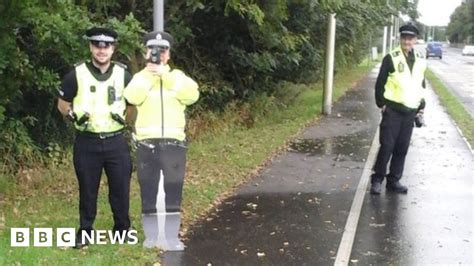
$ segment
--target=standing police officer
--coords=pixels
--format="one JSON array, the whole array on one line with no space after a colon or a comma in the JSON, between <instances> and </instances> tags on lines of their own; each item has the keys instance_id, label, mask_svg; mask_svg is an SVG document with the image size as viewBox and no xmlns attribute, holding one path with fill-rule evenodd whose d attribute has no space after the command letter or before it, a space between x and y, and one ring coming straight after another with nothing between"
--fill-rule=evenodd
<instances>
[{"instance_id":1,"label":"standing police officer","mask_svg":"<svg viewBox=\"0 0 474 266\"><path fill-rule=\"evenodd\" d=\"M97 210L97 198L103 168L108 178L109 194L109 201L113 213L114 225L113 230L125 234L130 227L129 210L129 192L132 164L128 144L123 135L125 123L126 102L123 96L123 90L132 77L126 70L124 65L112 62L111 58L114 53L117 33L111 29L94 27L86 31L86 37L90 43L89 47L92 55L91 61L83 62L76 64L74 69L65 76L62 82L58 104L58 109L64 116L73 121L77 132L74 147L74 166L79 185L80 199L79 207L80 213L80 227L76 239L76 248L89 244L81 238L84 233L91 234Z\"/></svg>"},{"instance_id":2,"label":"standing police officer","mask_svg":"<svg viewBox=\"0 0 474 266\"><path fill-rule=\"evenodd\" d=\"M137 107L137 116L135 126L137 144L137 165L142 204L142 219L145 236L144 247L159 247L166 251L179 251L185 248L178 236L181 220L180 212L186 161L185 124L185 111L186 107L196 102L199 96L197 83L181 71L176 69L171 70L168 64L173 37L165 32L152 32L145 35L144 41L147 48L147 53L146 57L148 61L146 68L134 75L132 80L125 90L124 95L128 102Z\"/></svg>"},{"instance_id":3,"label":"standing police officer","mask_svg":"<svg viewBox=\"0 0 474 266\"><path fill-rule=\"evenodd\" d=\"M387 179L386 190L400 193L406 193L409 189L398 181L402 178L405 159L409 146L414 124L415 118L423 113L425 105L424 97L425 83L424 76L426 68L426 62L422 54L414 49L417 38L418 32L417 28L410 23L399 28L400 36L400 46L396 48L384 57L376 83L375 93L376 103L378 107L382 109L383 117L380 126L380 147L375 164L373 169L371 194L381 194L381 184L387 173L387 165L390 160L390 169Z\"/></svg>"}]
</instances>

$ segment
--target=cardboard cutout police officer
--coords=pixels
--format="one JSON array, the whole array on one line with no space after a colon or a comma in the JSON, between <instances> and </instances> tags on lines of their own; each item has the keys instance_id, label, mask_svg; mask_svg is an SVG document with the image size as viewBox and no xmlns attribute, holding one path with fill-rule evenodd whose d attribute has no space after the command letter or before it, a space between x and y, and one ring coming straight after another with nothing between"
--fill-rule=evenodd
<instances>
[{"instance_id":1,"label":"cardboard cutout police officer","mask_svg":"<svg viewBox=\"0 0 474 266\"><path fill-rule=\"evenodd\" d=\"M380 126L380 147L373 170L371 194L380 194L383 180L387 176L386 190L405 194L409 189L399 182L402 176L405 160L408 150L415 120L418 126L422 125L422 114L425 107L424 93L425 89L425 78L426 62L422 54L414 49L418 33L417 29L412 23L400 27L400 45L384 57L376 83L375 93L376 103L382 111L383 117ZM390 167L387 175L387 165L390 160Z\"/></svg>"},{"instance_id":2,"label":"cardboard cutout police officer","mask_svg":"<svg viewBox=\"0 0 474 266\"><path fill-rule=\"evenodd\" d=\"M111 29L94 27L86 31L86 36L92 56L90 61L82 62L75 65L74 69L65 76L62 82L58 104L58 109L62 114L73 122L77 132L74 147L74 166L79 185L80 197L79 207L80 213L80 227L76 239L76 247L80 248L89 243L84 242L82 237L84 233L91 233L97 210L97 198L102 171L105 170L108 179L109 193L109 202L112 208L114 223L113 230L125 233L130 228L129 209L129 189L132 165L127 142L123 135L125 123L126 102L123 96L123 90L130 80L131 76L122 64L110 62L114 51L117 38L117 33Z\"/></svg>"},{"instance_id":3,"label":"cardboard cutout police officer","mask_svg":"<svg viewBox=\"0 0 474 266\"><path fill-rule=\"evenodd\" d=\"M171 35L165 32L152 32L145 35L144 39L147 50L146 58L148 62L145 68L134 76L132 80L125 90L124 95L128 102L136 106L137 112L135 127L137 146L137 165L142 204L142 219L145 236L144 247L157 247L169 251L176 251L183 250L184 246L178 237L181 220L180 212L186 161L185 124L185 111L186 107L196 102L199 96L197 83L178 69L171 69L168 63L173 40Z\"/></svg>"}]
</instances>

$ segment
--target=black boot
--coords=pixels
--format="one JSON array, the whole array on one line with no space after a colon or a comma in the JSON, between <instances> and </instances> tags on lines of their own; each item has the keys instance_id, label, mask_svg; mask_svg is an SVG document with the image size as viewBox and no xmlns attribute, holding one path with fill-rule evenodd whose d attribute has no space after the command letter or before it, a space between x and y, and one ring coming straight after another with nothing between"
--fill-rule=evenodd
<instances>
[{"instance_id":1,"label":"black boot","mask_svg":"<svg viewBox=\"0 0 474 266\"><path fill-rule=\"evenodd\" d=\"M382 187L381 182L374 181L373 183L372 181L372 185L370 190L370 194L375 195L380 195L381 193L381 191Z\"/></svg>"},{"instance_id":2,"label":"black boot","mask_svg":"<svg viewBox=\"0 0 474 266\"><path fill-rule=\"evenodd\" d=\"M397 193L403 193L401 194L407 193L408 189L407 187L403 185L398 181L388 181L386 185L387 192L388 191L389 191Z\"/></svg>"},{"instance_id":3,"label":"black boot","mask_svg":"<svg viewBox=\"0 0 474 266\"><path fill-rule=\"evenodd\" d=\"M77 234L76 235L76 242L74 248L76 249L80 249L84 248L90 244L86 236L84 239L84 242L82 239L82 235L84 234L88 234L88 235L93 237L95 236L92 236L93 232L93 230L79 230Z\"/></svg>"}]
</instances>

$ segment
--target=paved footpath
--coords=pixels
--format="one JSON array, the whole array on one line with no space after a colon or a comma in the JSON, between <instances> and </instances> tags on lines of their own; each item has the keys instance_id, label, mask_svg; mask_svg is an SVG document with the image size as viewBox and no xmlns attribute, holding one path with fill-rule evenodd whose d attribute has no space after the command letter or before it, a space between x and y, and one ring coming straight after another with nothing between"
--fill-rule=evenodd
<instances>
[{"instance_id":1,"label":"paved footpath","mask_svg":"<svg viewBox=\"0 0 474 266\"><path fill-rule=\"evenodd\" d=\"M232 197L228 198L205 219L191 228L185 252L164 254L163 265L333 265L336 260L342 264L375 265L388 264L407 265L439 263L472 264L473 236L473 180L474 172L473 155L431 91L426 116L428 127L416 129L406 168L406 175L403 181L409 185L409 195L398 195L383 194L374 198L366 193L369 169L374 162L366 160L374 157L377 147L372 145L380 119L380 113L375 106L373 90L377 71L377 69L360 82L335 104L332 116L322 118L316 125L308 127L290 146L289 150L279 156L256 178L241 186Z\"/></svg>"}]
</instances>

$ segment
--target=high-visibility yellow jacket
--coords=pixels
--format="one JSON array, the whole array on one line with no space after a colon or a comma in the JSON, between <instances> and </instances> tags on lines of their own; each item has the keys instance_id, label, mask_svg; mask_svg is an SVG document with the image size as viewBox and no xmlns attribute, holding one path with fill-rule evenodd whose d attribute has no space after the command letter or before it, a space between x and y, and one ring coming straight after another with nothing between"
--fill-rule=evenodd
<instances>
[{"instance_id":1,"label":"high-visibility yellow jacket","mask_svg":"<svg viewBox=\"0 0 474 266\"><path fill-rule=\"evenodd\" d=\"M385 85L384 98L393 102L401 104L410 109L417 109L424 98L424 94L425 90L422 86L426 67L426 61L418 51L414 51L415 55L415 61L411 71L401 48L399 47L390 52L390 54L394 67L395 71L389 74L387 81Z\"/></svg>"},{"instance_id":2,"label":"high-visibility yellow jacket","mask_svg":"<svg viewBox=\"0 0 474 266\"><path fill-rule=\"evenodd\" d=\"M135 124L135 132L138 140L157 138L167 138L176 139L181 141L185 139L185 108L198 100L199 96L198 86L196 82L181 71L176 69L171 71L167 64L164 73L161 77L145 69L134 75L131 81L125 89L124 95L128 102L137 107L137 116Z\"/></svg>"},{"instance_id":3,"label":"high-visibility yellow jacket","mask_svg":"<svg viewBox=\"0 0 474 266\"><path fill-rule=\"evenodd\" d=\"M123 120L126 106L126 103L123 94L125 69L121 66L117 64L113 65L112 73L108 79L104 81L100 81L96 79L87 67L85 63L81 63L75 67L78 89L77 93L73 101L73 109L79 119L85 114L88 113L90 117L87 123L82 125L74 124L77 130L98 133L114 132L123 129L124 125L116 121L112 117L112 113L119 115Z\"/></svg>"}]
</instances>

